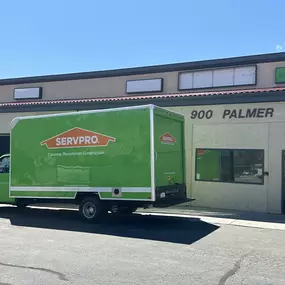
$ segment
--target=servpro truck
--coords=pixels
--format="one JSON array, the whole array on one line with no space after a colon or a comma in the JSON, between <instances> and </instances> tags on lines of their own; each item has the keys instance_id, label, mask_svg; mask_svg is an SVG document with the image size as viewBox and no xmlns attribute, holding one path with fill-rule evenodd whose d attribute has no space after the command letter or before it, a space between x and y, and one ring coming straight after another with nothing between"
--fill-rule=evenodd
<instances>
[{"instance_id":1,"label":"servpro truck","mask_svg":"<svg viewBox=\"0 0 285 285\"><path fill-rule=\"evenodd\" d=\"M28 205L41 203L56 204L68 203L79 205L79 211L83 218L89 221L97 220L109 211L116 213L131 213L142 207L165 205L171 205L186 201L184 138L184 117L180 115L152 105L74 112L58 114L16 117L11 123L10 154L5 155L0 158L0 203L7 203L23 207Z\"/></svg>"}]
</instances>

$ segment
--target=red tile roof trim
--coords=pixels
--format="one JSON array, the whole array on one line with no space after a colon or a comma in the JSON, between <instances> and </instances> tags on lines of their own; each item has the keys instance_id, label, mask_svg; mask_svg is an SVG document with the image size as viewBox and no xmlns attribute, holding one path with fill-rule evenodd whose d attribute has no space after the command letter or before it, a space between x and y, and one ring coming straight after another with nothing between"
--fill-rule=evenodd
<instances>
[{"instance_id":1,"label":"red tile roof trim","mask_svg":"<svg viewBox=\"0 0 285 285\"><path fill-rule=\"evenodd\" d=\"M0 103L0 107L10 107L36 105L46 105L63 104L94 103L99 102L97 103L107 102L126 101L149 100L153 99L161 100L185 98L196 97L221 96L226 95L249 94L263 93L268 92L268 93L284 91L285 93L285 87L279 87L275 88L267 88L257 89L257 88L226 91L217 91L201 92L179 93L166 94L152 95L138 95L134 96L114 97L89 98L81 99L42 100L36 101L20 101L4 103Z\"/></svg>"}]
</instances>

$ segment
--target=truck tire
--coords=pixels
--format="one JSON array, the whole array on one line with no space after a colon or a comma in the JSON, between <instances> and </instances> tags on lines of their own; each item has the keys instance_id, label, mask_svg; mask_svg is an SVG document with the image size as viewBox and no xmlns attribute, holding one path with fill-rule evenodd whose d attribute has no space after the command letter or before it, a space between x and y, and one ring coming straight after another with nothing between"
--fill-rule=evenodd
<instances>
[{"instance_id":1,"label":"truck tire","mask_svg":"<svg viewBox=\"0 0 285 285\"><path fill-rule=\"evenodd\" d=\"M90 222L94 222L99 220L103 216L104 212L105 212L103 206L102 208L102 204L98 198L94 197L85 197L81 202L79 206L79 212L81 216L85 221Z\"/></svg>"},{"instance_id":2,"label":"truck tire","mask_svg":"<svg viewBox=\"0 0 285 285\"><path fill-rule=\"evenodd\" d=\"M28 204L19 202L15 204L16 206L19 210L23 210L27 208L26 207L28 206Z\"/></svg>"}]
</instances>

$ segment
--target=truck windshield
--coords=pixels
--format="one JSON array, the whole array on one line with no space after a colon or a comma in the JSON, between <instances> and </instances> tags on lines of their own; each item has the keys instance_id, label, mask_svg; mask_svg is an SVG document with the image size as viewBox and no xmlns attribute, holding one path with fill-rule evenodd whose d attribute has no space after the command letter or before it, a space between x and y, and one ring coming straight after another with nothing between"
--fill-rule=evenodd
<instances>
[{"instance_id":1,"label":"truck windshield","mask_svg":"<svg viewBox=\"0 0 285 285\"><path fill-rule=\"evenodd\" d=\"M10 162L10 161L9 157L5 157L1 159L0 162L0 168L9 168Z\"/></svg>"}]
</instances>

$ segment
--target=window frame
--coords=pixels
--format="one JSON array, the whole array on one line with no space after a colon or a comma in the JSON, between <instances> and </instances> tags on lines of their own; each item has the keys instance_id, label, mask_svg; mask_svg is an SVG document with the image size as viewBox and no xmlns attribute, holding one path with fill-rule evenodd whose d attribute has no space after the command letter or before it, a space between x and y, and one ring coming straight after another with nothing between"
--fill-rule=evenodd
<instances>
[{"instance_id":1,"label":"window frame","mask_svg":"<svg viewBox=\"0 0 285 285\"><path fill-rule=\"evenodd\" d=\"M264 149L256 148L257 149L249 148L195 148L195 181L198 182L209 182L218 183L237 184L256 185L260 185L258 186L264 185L264 179L265 151ZM251 182L234 181L234 160L233 158L231 168L232 170L233 180L231 181L232 182L219 180L197 179L197 154L198 150L207 150L226 151L232 151L232 155L234 151L262 151L263 155L262 172L262 178L261 183ZM234 159L234 154L233 157Z\"/></svg>"}]
</instances>

